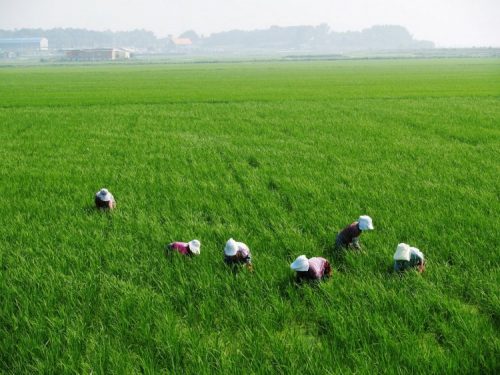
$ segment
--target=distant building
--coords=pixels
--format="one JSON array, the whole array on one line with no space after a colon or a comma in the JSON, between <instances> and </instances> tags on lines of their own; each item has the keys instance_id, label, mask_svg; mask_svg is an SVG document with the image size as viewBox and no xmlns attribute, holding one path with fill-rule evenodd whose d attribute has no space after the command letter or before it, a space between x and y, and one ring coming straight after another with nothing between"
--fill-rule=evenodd
<instances>
[{"instance_id":1,"label":"distant building","mask_svg":"<svg viewBox=\"0 0 500 375\"><path fill-rule=\"evenodd\" d=\"M8 53L23 54L30 54L35 53L41 51L48 51L48 39L42 37L40 38L0 38L0 50L4 51Z\"/></svg>"},{"instance_id":2,"label":"distant building","mask_svg":"<svg viewBox=\"0 0 500 375\"><path fill-rule=\"evenodd\" d=\"M171 40L175 46L190 46L193 44L191 39L187 38L171 38Z\"/></svg>"},{"instance_id":3,"label":"distant building","mask_svg":"<svg viewBox=\"0 0 500 375\"><path fill-rule=\"evenodd\" d=\"M69 50L65 51L65 55L66 59L77 61L87 61L110 60L115 60L130 59L130 51L125 49L117 48L94 48L92 49L77 49Z\"/></svg>"}]
</instances>

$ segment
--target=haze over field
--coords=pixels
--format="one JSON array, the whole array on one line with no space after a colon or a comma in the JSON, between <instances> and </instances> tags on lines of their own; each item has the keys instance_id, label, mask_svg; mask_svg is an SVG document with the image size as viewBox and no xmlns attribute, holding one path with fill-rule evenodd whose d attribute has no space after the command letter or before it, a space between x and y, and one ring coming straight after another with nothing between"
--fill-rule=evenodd
<instances>
[{"instance_id":1,"label":"haze over field","mask_svg":"<svg viewBox=\"0 0 500 375\"><path fill-rule=\"evenodd\" d=\"M165 37L170 34L177 35L189 29L204 35L235 29L247 30L264 29L274 25L284 26L329 24L334 31L359 31L375 25L401 25L407 28L416 40L431 40L439 47L500 46L500 2L496 0L446 0L440 1L422 0L418 1L396 0L369 1L365 0L342 1L332 0L239 0L215 0L211 1L193 0L182 1L138 0L75 0L70 2L62 0L0 0L0 29L73 27L97 30L123 30L144 29L151 30L159 37Z\"/></svg>"}]
</instances>

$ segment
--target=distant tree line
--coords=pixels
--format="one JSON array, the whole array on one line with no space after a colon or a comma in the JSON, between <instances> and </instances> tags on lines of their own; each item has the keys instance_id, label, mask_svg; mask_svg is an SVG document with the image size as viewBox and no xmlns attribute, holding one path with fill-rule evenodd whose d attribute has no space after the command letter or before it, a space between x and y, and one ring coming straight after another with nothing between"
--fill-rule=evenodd
<instances>
[{"instance_id":1,"label":"distant tree line","mask_svg":"<svg viewBox=\"0 0 500 375\"><path fill-rule=\"evenodd\" d=\"M433 42L415 40L405 27L391 25L375 26L361 31L349 32L336 32L331 30L327 24L323 24L316 26L297 26L285 27L273 26L267 29L249 31L235 30L216 33L206 37L199 36L195 31L191 30L185 32L178 37L189 38L193 43L192 48L206 49L245 50L253 49L274 50L320 50L339 51L413 49L427 49L435 47ZM57 28L48 30L38 29L0 30L0 38L25 37L45 37L49 39L49 48L53 49L74 48L123 47L154 50L174 48L171 38L157 38L152 32L145 30L139 30L119 32L105 31L94 31L83 29Z\"/></svg>"},{"instance_id":2,"label":"distant tree line","mask_svg":"<svg viewBox=\"0 0 500 375\"><path fill-rule=\"evenodd\" d=\"M202 39L202 43L207 46L232 48L236 49L249 48L278 49L325 49L342 51L363 50L413 49L434 48L434 43L429 41L419 41L414 39L405 27L397 26L376 26L357 32L332 32L327 24L322 24L318 26L300 26L284 27L274 26L268 29L249 31L234 30L212 34L207 38Z\"/></svg>"}]
</instances>

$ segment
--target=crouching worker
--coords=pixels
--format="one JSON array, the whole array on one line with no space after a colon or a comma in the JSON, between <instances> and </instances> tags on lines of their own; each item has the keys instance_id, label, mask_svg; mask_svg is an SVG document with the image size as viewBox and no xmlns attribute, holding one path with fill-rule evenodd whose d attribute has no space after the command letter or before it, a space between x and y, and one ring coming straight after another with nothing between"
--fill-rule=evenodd
<instances>
[{"instance_id":1,"label":"crouching worker","mask_svg":"<svg viewBox=\"0 0 500 375\"><path fill-rule=\"evenodd\" d=\"M425 271L425 261L423 253L418 249L410 246L404 243L400 243L397 247L396 251L394 255L394 270L397 272L401 272L405 271L409 269L416 268L420 274Z\"/></svg>"},{"instance_id":2,"label":"crouching worker","mask_svg":"<svg viewBox=\"0 0 500 375\"><path fill-rule=\"evenodd\" d=\"M116 207L116 203L114 197L107 189L103 188L95 194L95 204L97 208L106 209L113 209Z\"/></svg>"},{"instance_id":3,"label":"crouching worker","mask_svg":"<svg viewBox=\"0 0 500 375\"><path fill-rule=\"evenodd\" d=\"M192 240L192 241L185 243L187 242L175 242L171 243L166 247L169 249L173 251L175 251L183 255L187 255L191 256L195 255L199 255L201 250L201 245L200 241L196 240Z\"/></svg>"},{"instance_id":4,"label":"crouching worker","mask_svg":"<svg viewBox=\"0 0 500 375\"><path fill-rule=\"evenodd\" d=\"M329 262L325 259L321 257L314 257L309 259L304 255L300 255L290 266L292 270L296 271L297 281L302 281L303 279L310 280L320 280L328 277L332 275L332 270Z\"/></svg>"},{"instance_id":5,"label":"crouching worker","mask_svg":"<svg viewBox=\"0 0 500 375\"><path fill-rule=\"evenodd\" d=\"M340 232L338 234L336 238L336 248L346 248L351 247L357 250L361 249L359 238L363 231L371 230L375 229L374 228L371 217L363 215L359 217L358 221L354 222L346 227Z\"/></svg>"},{"instance_id":6,"label":"crouching worker","mask_svg":"<svg viewBox=\"0 0 500 375\"><path fill-rule=\"evenodd\" d=\"M249 249L247 245L241 242L237 242L231 237L227 242L224 249L224 262L230 265L243 264L251 271L253 268L251 261L251 254Z\"/></svg>"}]
</instances>

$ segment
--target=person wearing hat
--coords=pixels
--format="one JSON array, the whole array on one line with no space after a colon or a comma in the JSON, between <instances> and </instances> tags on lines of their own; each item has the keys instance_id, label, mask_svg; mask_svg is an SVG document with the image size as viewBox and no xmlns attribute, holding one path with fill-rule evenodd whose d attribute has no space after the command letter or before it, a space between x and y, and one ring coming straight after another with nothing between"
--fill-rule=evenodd
<instances>
[{"instance_id":1,"label":"person wearing hat","mask_svg":"<svg viewBox=\"0 0 500 375\"><path fill-rule=\"evenodd\" d=\"M241 242L237 242L231 237L227 242L224 249L224 261L228 264L232 265L237 264L244 264L250 270L254 269L251 262L251 254L249 249L247 245Z\"/></svg>"},{"instance_id":2,"label":"person wearing hat","mask_svg":"<svg viewBox=\"0 0 500 375\"><path fill-rule=\"evenodd\" d=\"M187 242L176 242L170 243L167 247L172 250L184 255L200 255L201 245L200 241L196 240L192 240L192 241L185 243Z\"/></svg>"},{"instance_id":3,"label":"person wearing hat","mask_svg":"<svg viewBox=\"0 0 500 375\"><path fill-rule=\"evenodd\" d=\"M297 278L298 282L304 279L311 280L319 280L331 276L332 270L329 262L325 258L319 257L314 257L309 259L304 255L300 255L290 266L292 270L296 271Z\"/></svg>"},{"instance_id":4,"label":"person wearing hat","mask_svg":"<svg viewBox=\"0 0 500 375\"><path fill-rule=\"evenodd\" d=\"M346 248L351 247L357 250L361 249L359 242L359 237L363 231L371 230L375 229L374 228L371 217L364 215L359 217L358 221L352 223L339 232L336 238L336 246L339 248Z\"/></svg>"},{"instance_id":5,"label":"person wearing hat","mask_svg":"<svg viewBox=\"0 0 500 375\"><path fill-rule=\"evenodd\" d=\"M397 272L402 272L415 267L418 271L420 273L424 272L425 268L425 261L423 253L418 249L414 247L410 247L409 245L404 243L400 243L397 247L394 256L394 270Z\"/></svg>"},{"instance_id":6,"label":"person wearing hat","mask_svg":"<svg viewBox=\"0 0 500 375\"><path fill-rule=\"evenodd\" d=\"M112 209L116 207L116 203L114 198L112 194L105 188L103 188L95 194L95 204L97 208L108 209Z\"/></svg>"}]
</instances>

